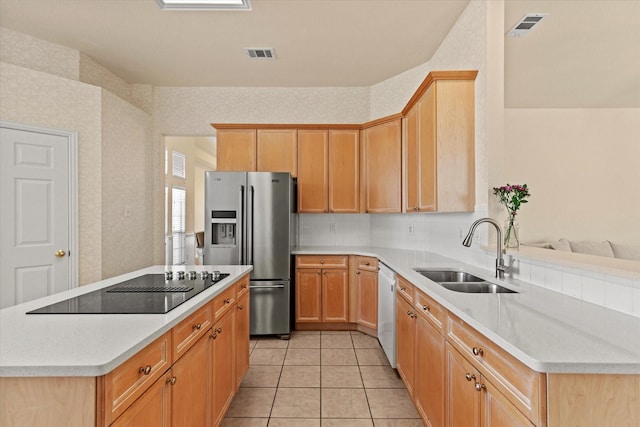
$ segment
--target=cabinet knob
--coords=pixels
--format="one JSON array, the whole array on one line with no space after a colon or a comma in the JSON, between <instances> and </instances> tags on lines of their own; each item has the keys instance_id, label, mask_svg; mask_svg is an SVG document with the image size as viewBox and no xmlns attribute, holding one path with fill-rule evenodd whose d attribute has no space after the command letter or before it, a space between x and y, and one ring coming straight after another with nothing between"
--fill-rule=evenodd
<instances>
[{"instance_id":1,"label":"cabinet knob","mask_svg":"<svg viewBox=\"0 0 640 427\"><path fill-rule=\"evenodd\" d=\"M471 381L476 379L475 375L470 373L466 373L465 377L467 381Z\"/></svg>"},{"instance_id":2,"label":"cabinet knob","mask_svg":"<svg viewBox=\"0 0 640 427\"><path fill-rule=\"evenodd\" d=\"M364 212L367 213L369 212L366 208Z\"/></svg>"},{"instance_id":3,"label":"cabinet knob","mask_svg":"<svg viewBox=\"0 0 640 427\"><path fill-rule=\"evenodd\" d=\"M228 298L224 300L225 305L226 304L228 304L232 301Z\"/></svg>"},{"instance_id":4,"label":"cabinet knob","mask_svg":"<svg viewBox=\"0 0 640 427\"><path fill-rule=\"evenodd\" d=\"M243 310L244 309L243 305L238 305L237 308L238 306L238 310Z\"/></svg>"},{"instance_id":5,"label":"cabinet knob","mask_svg":"<svg viewBox=\"0 0 640 427\"><path fill-rule=\"evenodd\" d=\"M423 310L428 311L430 311L430 306L426 305L424 305L422 306Z\"/></svg>"},{"instance_id":6,"label":"cabinet knob","mask_svg":"<svg viewBox=\"0 0 640 427\"><path fill-rule=\"evenodd\" d=\"M213 334L209 336L210 339L214 339L214 341L217 337L217 333L214 332Z\"/></svg>"},{"instance_id":7,"label":"cabinet knob","mask_svg":"<svg viewBox=\"0 0 640 427\"><path fill-rule=\"evenodd\" d=\"M166 379L166 383L171 385L175 385L177 378L174 376Z\"/></svg>"},{"instance_id":8,"label":"cabinet knob","mask_svg":"<svg viewBox=\"0 0 640 427\"><path fill-rule=\"evenodd\" d=\"M365 265L368 266L371 264L369 262L365 262Z\"/></svg>"},{"instance_id":9,"label":"cabinet knob","mask_svg":"<svg viewBox=\"0 0 640 427\"><path fill-rule=\"evenodd\" d=\"M400 289L401 291L405 291L405 287L403 286L401 286Z\"/></svg>"},{"instance_id":10,"label":"cabinet knob","mask_svg":"<svg viewBox=\"0 0 640 427\"><path fill-rule=\"evenodd\" d=\"M360 273L360 271L356 271L356 275L359 275Z\"/></svg>"},{"instance_id":11,"label":"cabinet knob","mask_svg":"<svg viewBox=\"0 0 640 427\"><path fill-rule=\"evenodd\" d=\"M141 374L148 375L151 373L152 369L153 368L149 365L144 366L146 367L140 367L139 369L139 373Z\"/></svg>"},{"instance_id":12,"label":"cabinet knob","mask_svg":"<svg viewBox=\"0 0 640 427\"><path fill-rule=\"evenodd\" d=\"M321 274L321 271L319 270L315 273L319 275Z\"/></svg>"},{"instance_id":13,"label":"cabinet knob","mask_svg":"<svg viewBox=\"0 0 640 427\"><path fill-rule=\"evenodd\" d=\"M483 350L482 348L474 347L472 349L473 354L477 356L482 356L483 354Z\"/></svg>"},{"instance_id":14,"label":"cabinet knob","mask_svg":"<svg viewBox=\"0 0 640 427\"><path fill-rule=\"evenodd\" d=\"M324 260L320 260L320 264L324 264Z\"/></svg>"},{"instance_id":15,"label":"cabinet knob","mask_svg":"<svg viewBox=\"0 0 640 427\"><path fill-rule=\"evenodd\" d=\"M218 333L222 333L222 328L220 327L216 329L215 332Z\"/></svg>"},{"instance_id":16,"label":"cabinet knob","mask_svg":"<svg viewBox=\"0 0 640 427\"><path fill-rule=\"evenodd\" d=\"M478 382L476 382L475 385L475 389L478 391L482 391L482 390L486 389L486 387L485 385Z\"/></svg>"},{"instance_id":17,"label":"cabinet knob","mask_svg":"<svg viewBox=\"0 0 640 427\"><path fill-rule=\"evenodd\" d=\"M200 323L196 323L198 324L193 325L193 329L198 330L200 330L202 328L202 324Z\"/></svg>"}]
</instances>

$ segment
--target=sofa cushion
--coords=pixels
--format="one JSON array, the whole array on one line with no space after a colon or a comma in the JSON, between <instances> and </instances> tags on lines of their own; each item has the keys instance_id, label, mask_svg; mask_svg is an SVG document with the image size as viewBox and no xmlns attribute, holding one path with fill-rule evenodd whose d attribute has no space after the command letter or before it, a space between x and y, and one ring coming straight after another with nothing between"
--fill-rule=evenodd
<instances>
[{"instance_id":1,"label":"sofa cushion","mask_svg":"<svg viewBox=\"0 0 640 427\"><path fill-rule=\"evenodd\" d=\"M610 242L608 241L599 242L589 241L575 242L577 241L571 241L569 242L572 252L606 257L614 257L614 253Z\"/></svg>"},{"instance_id":2,"label":"sofa cushion","mask_svg":"<svg viewBox=\"0 0 640 427\"><path fill-rule=\"evenodd\" d=\"M557 241L551 243L551 248L559 251L568 252L572 252L572 248L568 240L563 238L562 238Z\"/></svg>"},{"instance_id":3,"label":"sofa cushion","mask_svg":"<svg viewBox=\"0 0 640 427\"><path fill-rule=\"evenodd\" d=\"M631 260L636 260L640 261L640 245L628 245L611 243L612 249L614 254L616 258Z\"/></svg>"}]
</instances>

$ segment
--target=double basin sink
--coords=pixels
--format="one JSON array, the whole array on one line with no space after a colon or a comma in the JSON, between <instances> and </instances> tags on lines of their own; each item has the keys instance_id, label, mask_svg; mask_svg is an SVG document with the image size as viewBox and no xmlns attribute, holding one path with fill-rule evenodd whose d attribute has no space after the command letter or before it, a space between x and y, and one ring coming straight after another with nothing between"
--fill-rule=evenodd
<instances>
[{"instance_id":1,"label":"double basin sink","mask_svg":"<svg viewBox=\"0 0 640 427\"><path fill-rule=\"evenodd\" d=\"M417 272L447 289L458 292L467 293L515 293L517 292L460 270L449 269L447 270L421 269L413 269Z\"/></svg>"}]
</instances>

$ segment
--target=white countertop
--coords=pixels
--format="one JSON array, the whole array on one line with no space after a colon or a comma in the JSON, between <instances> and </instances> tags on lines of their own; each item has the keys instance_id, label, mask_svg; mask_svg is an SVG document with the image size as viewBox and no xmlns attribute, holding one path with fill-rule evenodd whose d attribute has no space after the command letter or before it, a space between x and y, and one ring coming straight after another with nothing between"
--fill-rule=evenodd
<instances>
[{"instance_id":1,"label":"white countertop","mask_svg":"<svg viewBox=\"0 0 640 427\"><path fill-rule=\"evenodd\" d=\"M251 266L161 266L147 268L4 309L0 310L0 377L37 376L100 376L109 372L205 304L244 275L252 270ZM163 272L167 269L174 271L212 271L217 270L231 275L165 314L49 314L25 315L28 311L146 274Z\"/></svg>"},{"instance_id":2,"label":"white countertop","mask_svg":"<svg viewBox=\"0 0 640 427\"><path fill-rule=\"evenodd\" d=\"M581 373L640 374L640 318L631 316L517 280L509 279L499 280L494 278L494 272L482 269L429 252L371 247L298 247L293 254L337 254L375 256L447 309L535 371L550 373ZM448 290L412 270L419 267L430 268L458 268L518 292L513 294L466 294Z\"/></svg>"}]
</instances>

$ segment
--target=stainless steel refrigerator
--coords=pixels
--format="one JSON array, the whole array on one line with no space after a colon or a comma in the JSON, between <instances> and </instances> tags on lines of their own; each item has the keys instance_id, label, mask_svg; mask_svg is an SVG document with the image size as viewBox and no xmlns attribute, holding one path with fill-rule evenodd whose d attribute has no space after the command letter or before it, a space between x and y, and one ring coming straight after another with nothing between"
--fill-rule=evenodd
<instances>
[{"instance_id":1,"label":"stainless steel refrigerator","mask_svg":"<svg viewBox=\"0 0 640 427\"><path fill-rule=\"evenodd\" d=\"M295 242L296 221L295 184L289 173L253 172L205 172L205 241L203 253L204 264L231 265L253 265L250 281L250 334L255 335L280 335L287 339L291 330L290 314L291 282L291 250Z\"/></svg>"}]
</instances>

